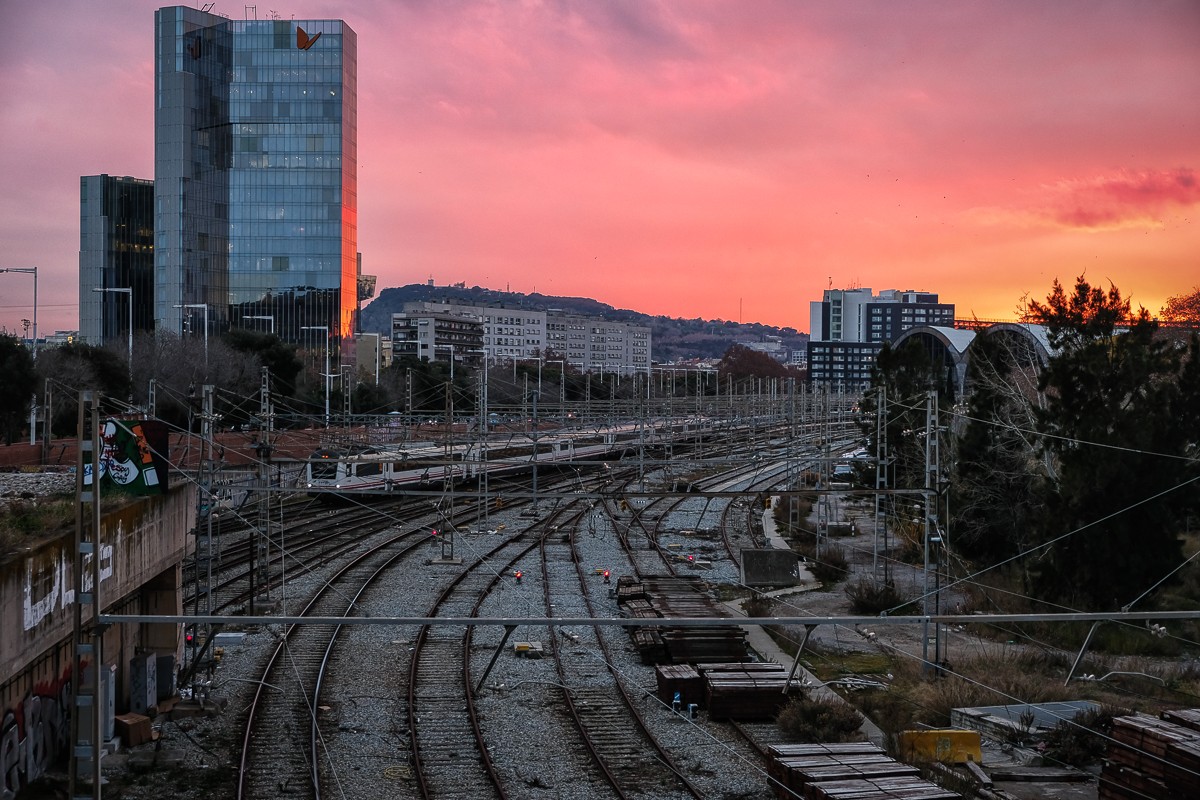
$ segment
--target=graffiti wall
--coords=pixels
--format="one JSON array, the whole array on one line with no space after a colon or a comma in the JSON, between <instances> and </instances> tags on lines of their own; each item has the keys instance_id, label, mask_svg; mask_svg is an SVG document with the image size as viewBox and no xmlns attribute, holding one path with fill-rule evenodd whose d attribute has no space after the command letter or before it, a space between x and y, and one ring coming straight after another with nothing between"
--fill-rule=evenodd
<instances>
[{"instance_id":1,"label":"graffiti wall","mask_svg":"<svg viewBox=\"0 0 1200 800\"><path fill-rule=\"evenodd\" d=\"M60 539L46 541L22 555L0 565L0 676L16 676L44 653L71 636L75 598L74 576L75 562L73 533L64 532ZM147 582L181 563L188 532L195 524L195 494L189 487L176 487L166 496L125 502L103 515L98 552L100 582L99 593L106 607L140 591ZM91 553L86 555L83 573L86 591L92 591Z\"/></svg>"},{"instance_id":2,"label":"graffiti wall","mask_svg":"<svg viewBox=\"0 0 1200 800\"><path fill-rule=\"evenodd\" d=\"M20 790L43 775L54 761L69 752L70 738L70 670L56 680L40 683L13 708L6 709L0 722L0 800L12 800Z\"/></svg>"}]
</instances>

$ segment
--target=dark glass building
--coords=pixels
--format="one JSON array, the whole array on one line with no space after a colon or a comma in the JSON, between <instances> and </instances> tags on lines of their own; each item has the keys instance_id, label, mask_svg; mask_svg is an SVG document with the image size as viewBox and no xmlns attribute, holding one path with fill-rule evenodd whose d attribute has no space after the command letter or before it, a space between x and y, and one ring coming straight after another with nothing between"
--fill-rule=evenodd
<instances>
[{"instance_id":1,"label":"dark glass building","mask_svg":"<svg viewBox=\"0 0 1200 800\"><path fill-rule=\"evenodd\" d=\"M80 337L88 344L100 345L113 341L124 344L128 338L131 304L133 331L153 331L155 318L153 288L154 266L154 182L149 180L101 174L81 177L79 275ZM97 288L122 290L96 292Z\"/></svg>"},{"instance_id":2,"label":"dark glass building","mask_svg":"<svg viewBox=\"0 0 1200 800\"><path fill-rule=\"evenodd\" d=\"M181 332L190 313L207 313L213 333L236 326L275 332L287 340L310 343L324 333L303 327L327 327L334 350L353 331L357 300L356 33L339 20L234 20L180 5L156 11L155 214L154 312L158 327Z\"/></svg>"}]
</instances>

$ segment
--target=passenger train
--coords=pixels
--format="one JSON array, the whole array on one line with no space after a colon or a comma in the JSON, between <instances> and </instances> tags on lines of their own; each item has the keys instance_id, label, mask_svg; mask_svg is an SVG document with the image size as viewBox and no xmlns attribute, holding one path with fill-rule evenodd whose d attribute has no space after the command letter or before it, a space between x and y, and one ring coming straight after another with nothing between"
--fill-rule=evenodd
<instances>
[{"instance_id":1,"label":"passenger train","mask_svg":"<svg viewBox=\"0 0 1200 800\"><path fill-rule=\"evenodd\" d=\"M534 440L526 435L476 442L442 445L430 442L394 447L355 446L346 448L322 448L313 453L306 464L305 481L309 495L334 496L341 494L383 494L411 489L431 488L453 482L474 481L484 476L493 477L531 472L534 465L550 467L566 464L592 465L633 452L641 445L648 448L661 447L677 438L686 440L707 428L703 420L690 420L644 427L634 424L570 433L549 433Z\"/></svg>"}]
</instances>

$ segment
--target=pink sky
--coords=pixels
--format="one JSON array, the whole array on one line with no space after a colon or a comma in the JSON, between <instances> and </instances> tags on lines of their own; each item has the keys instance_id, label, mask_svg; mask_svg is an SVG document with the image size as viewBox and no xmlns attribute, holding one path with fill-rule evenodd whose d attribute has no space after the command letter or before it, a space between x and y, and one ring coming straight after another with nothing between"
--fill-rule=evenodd
<instances>
[{"instance_id":1,"label":"pink sky","mask_svg":"<svg viewBox=\"0 0 1200 800\"><path fill-rule=\"evenodd\" d=\"M820 2L584 0L577 2L313 2L273 8L284 18L344 18L359 36L359 222L364 271L378 275L380 288L427 281L597 298L614 306L670 316L756 321L808 330L808 303L831 285L936 291L963 316L1010 318L1023 294L1044 299L1054 278L1113 284L1151 311L1200 284L1200 7L1195 1ZM152 178L154 2L0 2L0 267L39 267L39 329L77 328L78 177L100 173ZM0 274L0 325L14 332L33 309L29 276ZM216 3L215 11L241 19L245 4Z\"/></svg>"}]
</instances>

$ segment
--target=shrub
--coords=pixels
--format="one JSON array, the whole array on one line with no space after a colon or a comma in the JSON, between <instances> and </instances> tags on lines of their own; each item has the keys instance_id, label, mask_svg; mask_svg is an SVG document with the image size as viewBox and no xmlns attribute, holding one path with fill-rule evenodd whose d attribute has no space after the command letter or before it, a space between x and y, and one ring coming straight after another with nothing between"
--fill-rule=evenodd
<instances>
[{"instance_id":1,"label":"shrub","mask_svg":"<svg viewBox=\"0 0 1200 800\"><path fill-rule=\"evenodd\" d=\"M785 536L793 536L800 532L812 530L811 524L807 521L813 509L813 501L806 497L789 495L780 498L773 508L773 515L778 530Z\"/></svg>"},{"instance_id":2,"label":"shrub","mask_svg":"<svg viewBox=\"0 0 1200 800\"><path fill-rule=\"evenodd\" d=\"M903 596L899 593L892 582L878 582L867 577L861 577L856 581L847 585L844 590L850 601L850 610L856 614L876 614L897 609L895 613L906 614L916 613L919 609L912 603L911 599Z\"/></svg>"},{"instance_id":3,"label":"shrub","mask_svg":"<svg viewBox=\"0 0 1200 800\"><path fill-rule=\"evenodd\" d=\"M771 616L775 606L775 601L771 598L760 593L756 593L743 602L743 608L747 616L752 617L767 617Z\"/></svg>"},{"instance_id":4,"label":"shrub","mask_svg":"<svg viewBox=\"0 0 1200 800\"><path fill-rule=\"evenodd\" d=\"M1102 707L1095 710L1088 710L1080 713L1071 721L1062 720L1045 736L1043 758L1053 766L1064 764L1077 767L1084 767L1099 762L1106 752L1115 714L1112 709Z\"/></svg>"},{"instance_id":5,"label":"shrub","mask_svg":"<svg viewBox=\"0 0 1200 800\"><path fill-rule=\"evenodd\" d=\"M781 710L777 718L777 725L788 741L804 743L856 741L860 739L859 729L863 722L863 717L851 706L839 698L802 698L792 700Z\"/></svg>"},{"instance_id":6,"label":"shrub","mask_svg":"<svg viewBox=\"0 0 1200 800\"><path fill-rule=\"evenodd\" d=\"M807 567L816 579L826 584L835 583L849 576L849 564L843 548L828 546L821 551L819 559L815 559L807 561Z\"/></svg>"}]
</instances>

